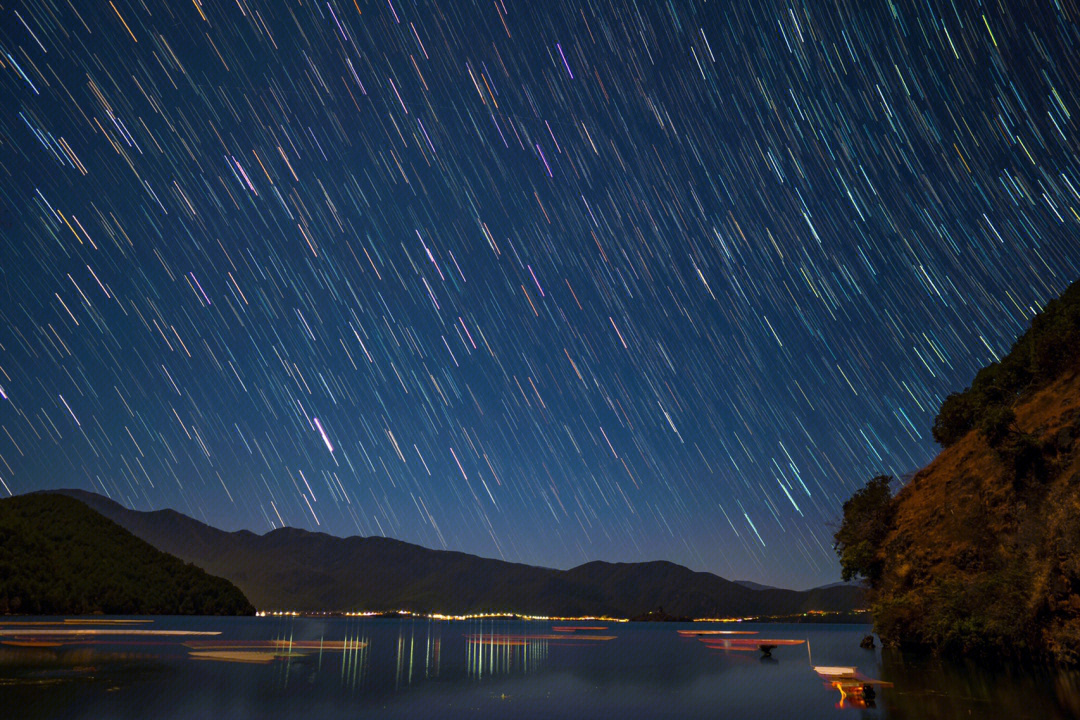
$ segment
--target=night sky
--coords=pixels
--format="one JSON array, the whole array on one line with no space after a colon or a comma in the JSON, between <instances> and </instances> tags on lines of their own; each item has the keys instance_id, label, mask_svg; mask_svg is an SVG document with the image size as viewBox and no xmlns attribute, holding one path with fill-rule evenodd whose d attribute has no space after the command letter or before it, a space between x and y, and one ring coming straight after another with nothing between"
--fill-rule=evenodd
<instances>
[{"instance_id":1,"label":"night sky","mask_svg":"<svg viewBox=\"0 0 1080 720\"><path fill-rule=\"evenodd\" d=\"M137 509L171 507L225 529L295 526L338 534L386 535L434 547L563 568L589 560L670 560L732 578L803 588L839 579L830 539L844 498L879 471L908 476L937 452L928 430L940 401L1008 348L1040 306L1080 275L1080 10L1074 1L781 3L331 0L36 0L0 9L0 494L70 486L96 491Z\"/></svg>"}]
</instances>

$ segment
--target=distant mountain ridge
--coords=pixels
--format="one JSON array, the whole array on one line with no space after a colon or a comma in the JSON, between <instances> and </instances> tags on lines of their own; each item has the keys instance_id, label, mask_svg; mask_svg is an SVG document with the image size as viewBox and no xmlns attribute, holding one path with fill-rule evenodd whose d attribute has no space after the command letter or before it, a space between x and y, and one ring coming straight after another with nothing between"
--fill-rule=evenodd
<instances>
[{"instance_id":1,"label":"distant mountain ridge","mask_svg":"<svg viewBox=\"0 0 1080 720\"><path fill-rule=\"evenodd\" d=\"M226 533L172 510L145 512L129 510L102 495L76 490L54 491L77 499L152 545L235 583L259 610L323 611L402 610L456 614L499 612L554 616L596 616L629 617L662 607L671 615L698 617L731 617L799 614L810 610L849 611L863 606L861 588L835 587L801 591L750 588L708 573L696 572L670 562L614 563L595 561L564 571L478 557L460 552L434 550L384 537L339 537L287 527L259 535L245 530Z\"/></svg>"},{"instance_id":2,"label":"distant mountain ridge","mask_svg":"<svg viewBox=\"0 0 1080 720\"><path fill-rule=\"evenodd\" d=\"M734 580L735 583L744 587L755 590L771 590L780 589L773 586L767 585L747 580Z\"/></svg>"}]
</instances>

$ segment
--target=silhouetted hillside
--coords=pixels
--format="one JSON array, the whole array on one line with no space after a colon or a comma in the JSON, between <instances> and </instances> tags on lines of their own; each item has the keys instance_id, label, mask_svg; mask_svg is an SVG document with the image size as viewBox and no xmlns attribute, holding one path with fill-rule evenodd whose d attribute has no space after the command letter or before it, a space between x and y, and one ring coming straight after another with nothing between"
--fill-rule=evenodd
<instances>
[{"instance_id":1,"label":"silhouetted hillside","mask_svg":"<svg viewBox=\"0 0 1080 720\"><path fill-rule=\"evenodd\" d=\"M735 583L747 588L757 590L763 590L778 589L773 586L766 585L752 581L738 580L734 580Z\"/></svg>"},{"instance_id":2,"label":"silhouetted hillside","mask_svg":"<svg viewBox=\"0 0 1080 720\"><path fill-rule=\"evenodd\" d=\"M845 573L869 577L876 628L886 644L929 646L959 653L1050 655L1061 661L1080 662L1080 442L1080 283L1075 283L1057 300L1050 302L1005 358L979 372L970 389L947 399L935 424L935 437L948 446L892 498L884 482L871 483L845 505L845 520L837 538Z\"/></svg>"},{"instance_id":3,"label":"silhouetted hillside","mask_svg":"<svg viewBox=\"0 0 1080 720\"><path fill-rule=\"evenodd\" d=\"M1006 356L980 370L969 387L962 392L950 394L942 404L932 429L935 440L944 447L952 446L974 428L987 427L996 419L1008 417L1007 410L1022 396L1027 395L1059 378L1062 373L1075 368L1080 357L1080 282L1074 282L1060 297L1052 300L1034 317L1030 326L1015 342Z\"/></svg>"},{"instance_id":4,"label":"silhouetted hillside","mask_svg":"<svg viewBox=\"0 0 1080 720\"><path fill-rule=\"evenodd\" d=\"M254 609L239 590L226 580L208 575L204 570L158 550L84 504L72 498L54 494L32 494L0 500L0 613L47 614L87 614L100 612L112 614L252 614Z\"/></svg>"},{"instance_id":5,"label":"silhouetted hillside","mask_svg":"<svg viewBox=\"0 0 1080 720\"><path fill-rule=\"evenodd\" d=\"M155 546L236 583L259 609L308 611L399 610L461 614L484 611L557 616L599 615L629 617L663 606L670 614L700 617L791 614L814 610L848 610L862 605L860 589L848 587L799 592L786 590L753 590L708 573L698 573L668 562L630 564L594 562L563 571L493 560L457 552L437 551L382 537L338 537L289 528L258 535L247 531L229 533L213 528L173 511L141 512L128 510L102 496L79 491L60 491L76 497Z\"/></svg>"}]
</instances>

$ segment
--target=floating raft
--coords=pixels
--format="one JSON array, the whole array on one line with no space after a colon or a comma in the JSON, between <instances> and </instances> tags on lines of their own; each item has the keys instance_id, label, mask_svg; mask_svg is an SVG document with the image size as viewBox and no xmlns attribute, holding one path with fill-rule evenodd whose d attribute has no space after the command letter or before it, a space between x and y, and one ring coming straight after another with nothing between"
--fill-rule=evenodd
<instances>
[{"instance_id":1,"label":"floating raft","mask_svg":"<svg viewBox=\"0 0 1080 720\"><path fill-rule=\"evenodd\" d=\"M340 641L336 640L288 640L277 639L273 640L224 640L190 641L182 644L193 651L255 650L277 651L282 650L317 650L325 652L337 652L363 649L367 646L367 642L355 640Z\"/></svg>"},{"instance_id":2,"label":"floating raft","mask_svg":"<svg viewBox=\"0 0 1080 720\"><path fill-rule=\"evenodd\" d=\"M79 620L59 622L32 622L0 624L0 645L25 648L53 648L78 645L135 645L156 644L149 638L161 638L163 642L175 637L216 636L222 633L215 631L159 630L123 627L128 621L104 622L107 627L101 628L87 627L90 623Z\"/></svg>"},{"instance_id":3,"label":"floating raft","mask_svg":"<svg viewBox=\"0 0 1080 720\"><path fill-rule=\"evenodd\" d=\"M596 632L606 630L608 626L552 626L552 632L571 633L582 631Z\"/></svg>"},{"instance_id":4,"label":"floating raft","mask_svg":"<svg viewBox=\"0 0 1080 720\"><path fill-rule=\"evenodd\" d=\"M892 687L892 683L871 678L857 671L857 668L853 667L840 666L836 667L830 666L815 666L814 670L824 678L835 683L844 683L849 684L858 683L862 685L875 685L887 687Z\"/></svg>"},{"instance_id":5,"label":"floating raft","mask_svg":"<svg viewBox=\"0 0 1080 720\"><path fill-rule=\"evenodd\" d=\"M268 651L246 650L203 650L201 651L191 651L188 656L194 660L256 664L268 664L279 658L284 656L280 653Z\"/></svg>"},{"instance_id":6,"label":"floating raft","mask_svg":"<svg viewBox=\"0 0 1080 720\"><path fill-rule=\"evenodd\" d=\"M77 637L105 635L120 636L215 636L220 635L221 631L148 630L138 629L116 629L110 628L98 629L82 628L74 629L46 628L16 629L9 627L2 627L0 631L0 636L22 637L27 636L52 636Z\"/></svg>"},{"instance_id":7,"label":"floating raft","mask_svg":"<svg viewBox=\"0 0 1080 720\"><path fill-rule=\"evenodd\" d=\"M614 640L617 636L610 635L543 634L469 634L464 637L469 644L498 645L523 645L537 641L592 641L596 642Z\"/></svg>"},{"instance_id":8,"label":"floating raft","mask_svg":"<svg viewBox=\"0 0 1080 720\"><path fill-rule=\"evenodd\" d=\"M700 641L711 649L742 651L752 651L757 649L766 656L770 656L772 651L778 647L799 645L806 642L801 639L772 639L750 638L721 638L701 637Z\"/></svg>"},{"instance_id":9,"label":"floating raft","mask_svg":"<svg viewBox=\"0 0 1080 720\"><path fill-rule=\"evenodd\" d=\"M856 667L838 666L815 666L814 670L827 681L826 685L839 691L841 695L841 705L848 702L857 707L866 707L867 703L873 701L876 695L875 687L893 687L893 683L871 678L857 671Z\"/></svg>"},{"instance_id":10,"label":"floating raft","mask_svg":"<svg viewBox=\"0 0 1080 720\"><path fill-rule=\"evenodd\" d=\"M152 623L154 620L144 619L115 619L67 618L62 620L46 621L26 621L0 622L0 628L13 628L37 626L93 625L114 625L147 624Z\"/></svg>"}]
</instances>

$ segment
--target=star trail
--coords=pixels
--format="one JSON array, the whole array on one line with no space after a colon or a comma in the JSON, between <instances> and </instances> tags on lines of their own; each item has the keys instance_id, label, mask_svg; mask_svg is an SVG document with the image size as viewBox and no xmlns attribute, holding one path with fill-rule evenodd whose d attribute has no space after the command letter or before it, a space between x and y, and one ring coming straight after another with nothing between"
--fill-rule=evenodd
<instances>
[{"instance_id":1,"label":"star trail","mask_svg":"<svg viewBox=\"0 0 1080 720\"><path fill-rule=\"evenodd\" d=\"M425 545L562 568L590 560L667 560L734 578L805 588L838 578L831 538L843 499L875 473L910 474L936 453L929 429L941 399L1006 350L1040 307L1080 274L1080 10L1075 2L596 2L255 0L39 0L0 7L0 489L5 494L66 486L94 490L138 509L171 507L226 529L295 526L337 534L385 535Z\"/></svg>"}]
</instances>

